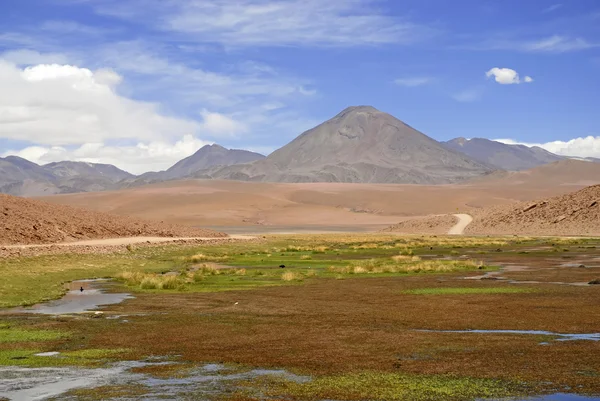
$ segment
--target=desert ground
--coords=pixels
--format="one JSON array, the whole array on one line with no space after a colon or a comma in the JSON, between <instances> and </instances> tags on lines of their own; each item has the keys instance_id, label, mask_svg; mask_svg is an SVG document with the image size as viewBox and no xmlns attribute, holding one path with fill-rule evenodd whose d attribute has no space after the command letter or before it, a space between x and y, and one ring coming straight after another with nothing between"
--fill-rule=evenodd
<instances>
[{"instance_id":1,"label":"desert ground","mask_svg":"<svg viewBox=\"0 0 600 401\"><path fill-rule=\"evenodd\" d=\"M0 397L10 399L62 399L85 400L111 399L310 400L522 400L531 395L541 400L593 400L600 392L598 345L600 329L596 318L600 293L600 241L593 238L468 237L464 236L402 236L394 234L270 235L238 242L134 247L124 252L77 255L67 252L46 256L6 258L0 262Z\"/></svg>"},{"instance_id":2,"label":"desert ground","mask_svg":"<svg viewBox=\"0 0 600 401\"><path fill-rule=\"evenodd\" d=\"M45 201L135 217L217 229L228 233L301 232L336 232L377 231L404 220L433 215L462 213L475 214L485 208L512 204L566 194L600 182L600 164L568 160L520 172L497 173L466 183L451 185L411 185L324 183L287 184L205 180L174 181L119 191L62 195L40 198ZM451 218L441 230L443 234L453 226L454 222Z\"/></svg>"},{"instance_id":3,"label":"desert ground","mask_svg":"<svg viewBox=\"0 0 600 401\"><path fill-rule=\"evenodd\" d=\"M519 400L570 401L597 400L600 393L600 327L597 318L600 301L600 240L594 229L598 224L599 177L576 161L524 172L497 174L462 185L426 186L362 184L273 184L207 180L175 181L120 191L54 196L35 201L6 196L1 213L20 222L6 220L0 243L0 400L67 399L75 400L200 399L223 401L292 400L378 401L383 400ZM552 228L557 234L538 236Z\"/></svg>"}]
</instances>

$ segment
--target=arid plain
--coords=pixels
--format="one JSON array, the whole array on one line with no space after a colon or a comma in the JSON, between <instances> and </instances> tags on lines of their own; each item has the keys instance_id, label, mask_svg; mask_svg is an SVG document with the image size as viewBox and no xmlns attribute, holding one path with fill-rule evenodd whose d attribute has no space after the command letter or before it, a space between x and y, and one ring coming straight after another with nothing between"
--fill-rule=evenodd
<instances>
[{"instance_id":1,"label":"arid plain","mask_svg":"<svg viewBox=\"0 0 600 401\"><path fill-rule=\"evenodd\" d=\"M500 172L457 185L424 185L333 183L264 183L210 180L171 181L117 191L60 195L31 200L5 198L4 218L16 218L4 231L20 231L9 245L0 246L5 257L0 262L0 375L12 379L0 382L0 396L9 399L202 399L240 401L263 400L519 400L532 396L542 400L594 400L600 392L600 360L597 355L600 332L596 317L600 303L600 243L597 238L600 164L568 159L522 172ZM468 216L457 235L446 235L458 220L454 215ZM556 234L546 237L548 212ZM495 226L502 226L503 235L494 235ZM247 236L225 236L218 231Z\"/></svg>"},{"instance_id":2,"label":"arid plain","mask_svg":"<svg viewBox=\"0 0 600 401\"><path fill-rule=\"evenodd\" d=\"M124 190L51 196L41 200L123 215L205 227L217 227L226 232L239 233L329 231L376 231L407 219L431 215L478 212L488 207L547 198L572 192L594 184L600 184L600 164L573 160L566 160L525 171L496 173L464 183L448 185L430 185L319 183L286 184L207 180L173 181Z\"/></svg>"}]
</instances>

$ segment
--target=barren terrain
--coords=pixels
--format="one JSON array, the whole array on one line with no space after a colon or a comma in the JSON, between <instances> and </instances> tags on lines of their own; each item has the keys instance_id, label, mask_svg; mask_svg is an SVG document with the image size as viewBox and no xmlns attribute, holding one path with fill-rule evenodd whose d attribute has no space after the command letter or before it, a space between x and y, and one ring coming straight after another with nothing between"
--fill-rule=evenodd
<instances>
[{"instance_id":1,"label":"barren terrain","mask_svg":"<svg viewBox=\"0 0 600 401\"><path fill-rule=\"evenodd\" d=\"M223 237L227 235L218 232L187 226L139 219L86 210L69 206L57 205L6 195L0 195L0 245L23 244L44 244L82 240L111 238L148 236L157 237Z\"/></svg>"},{"instance_id":2,"label":"barren terrain","mask_svg":"<svg viewBox=\"0 0 600 401\"><path fill-rule=\"evenodd\" d=\"M49 202L82 207L104 212L202 227L216 227L227 232L244 233L257 233L271 231L276 227L278 232L296 232L301 228L309 227L311 231L377 231L411 218L444 214L466 213L475 216L480 210L492 206L510 205L569 193L600 182L600 163L567 160L525 171L512 173L496 173L486 178L461 184L447 185L352 184L346 183L300 183L296 184L201 180L173 181L119 191L60 195L42 198ZM455 223L455 218L449 218L443 227L433 227L428 232L445 234Z\"/></svg>"}]
</instances>

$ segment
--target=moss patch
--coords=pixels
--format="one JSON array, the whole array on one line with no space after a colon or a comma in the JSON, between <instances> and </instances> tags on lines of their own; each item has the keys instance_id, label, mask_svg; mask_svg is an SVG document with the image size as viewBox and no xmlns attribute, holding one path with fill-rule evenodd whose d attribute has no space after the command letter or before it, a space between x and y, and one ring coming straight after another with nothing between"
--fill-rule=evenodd
<instances>
[{"instance_id":1,"label":"moss patch","mask_svg":"<svg viewBox=\"0 0 600 401\"><path fill-rule=\"evenodd\" d=\"M282 378L265 378L261 384L266 395L273 397L297 400L321 400L325 399L346 400L414 400L418 401L451 400L472 400L482 398L500 398L518 395L520 391L518 386L512 383L488 379L479 379L463 377L407 375L395 373L368 372L340 375L318 377L309 382L301 383L286 380ZM255 384L247 383L252 388Z\"/></svg>"},{"instance_id":2,"label":"moss patch","mask_svg":"<svg viewBox=\"0 0 600 401\"><path fill-rule=\"evenodd\" d=\"M114 359L128 350L121 349L91 349L65 352L55 356L37 356L35 355L44 351L37 349L19 349L17 350L0 350L0 366L18 366L41 367L68 366L94 366Z\"/></svg>"},{"instance_id":3,"label":"moss patch","mask_svg":"<svg viewBox=\"0 0 600 401\"><path fill-rule=\"evenodd\" d=\"M535 292L539 290L529 288L507 287L481 287L477 288L465 287L457 287L453 288L422 288L403 291L404 294L417 295L467 295L490 294L504 294L527 293Z\"/></svg>"}]
</instances>

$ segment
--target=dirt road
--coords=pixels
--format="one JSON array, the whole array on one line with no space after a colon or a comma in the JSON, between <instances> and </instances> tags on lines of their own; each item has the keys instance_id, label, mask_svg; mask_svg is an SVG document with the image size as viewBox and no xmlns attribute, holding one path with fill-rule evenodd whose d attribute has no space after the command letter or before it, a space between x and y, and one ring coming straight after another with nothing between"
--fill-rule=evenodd
<instances>
[{"instance_id":1,"label":"dirt road","mask_svg":"<svg viewBox=\"0 0 600 401\"><path fill-rule=\"evenodd\" d=\"M231 236L218 238L212 237L183 237L179 238L163 237L135 237L123 238L103 239L79 241L53 244L27 245L6 245L2 248L15 249L22 249L53 246L67 247L78 246L118 246L145 243L160 243L180 241L204 241L227 240L235 239L236 240L249 240L254 239L257 237L244 235L229 235Z\"/></svg>"},{"instance_id":2,"label":"dirt road","mask_svg":"<svg viewBox=\"0 0 600 401\"><path fill-rule=\"evenodd\" d=\"M459 219L458 223L451 228L448 232L448 235L463 235L466 228L473 220L472 216L471 216L467 214L454 214L455 217Z\"/></svg>"}]
</instances>

